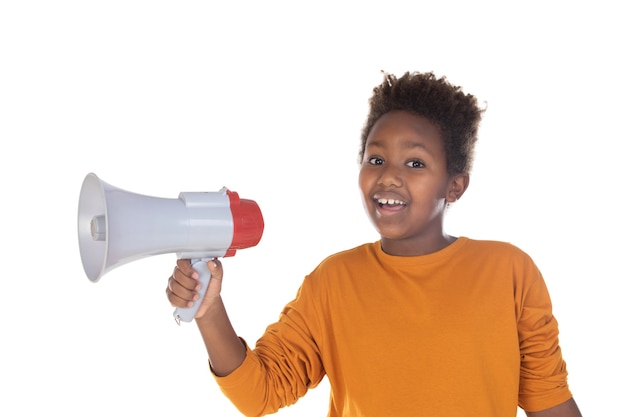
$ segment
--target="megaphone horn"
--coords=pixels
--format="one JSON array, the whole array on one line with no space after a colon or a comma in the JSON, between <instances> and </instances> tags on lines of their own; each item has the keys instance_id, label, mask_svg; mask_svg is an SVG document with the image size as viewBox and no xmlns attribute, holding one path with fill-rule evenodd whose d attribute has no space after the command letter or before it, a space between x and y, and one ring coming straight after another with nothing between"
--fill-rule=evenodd
<instances>
[{"instance_id":1,"label":"megaphone horn","mask_svg":"<svg viewBox=\"0 0 626 417\"><path fill-rule=\"evenodd\" d=\"M78 234L80 254L84 270L90 281L95 282L111 270L127 263L146 257L168 253L177 253L178 259L191 259L195 270L199 273L202 286L200 299L191 308L178 308L173 312L177 322L193 320L211 277L205 262L216 257L234 256L237 250L257 245L261 238L264 226L262 214L256 202L239 198L237 193L224 188L216 192L181 192L177 198L162 198L147 196L122 190L103 181L91 172L85 177L80 192L78 214Z\"/></svg>"}]
</instances>

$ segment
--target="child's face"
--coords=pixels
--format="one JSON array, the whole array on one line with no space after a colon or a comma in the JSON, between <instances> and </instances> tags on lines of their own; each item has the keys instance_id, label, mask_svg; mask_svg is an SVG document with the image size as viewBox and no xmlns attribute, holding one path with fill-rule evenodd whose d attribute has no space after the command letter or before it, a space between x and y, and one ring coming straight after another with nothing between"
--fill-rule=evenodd
<instances>
[{"instance_id":1,"label":"child's face","mask_svg":"<svg viewBox=\"0 0 626 417\"><path fill-rule=\"evenodd\" d=\"M374 125L366 141L359 176L359 183L364 205L373 224L381 236L383 248L387 253L395 255L418 255L440 249L445 239L443 232L443 216L447 202L455 200L458 196L453 194L452 181L447 171L446 158L440 129L426 118L403 111L393 111L383 115Z\"/></svg>"}]
</instances>

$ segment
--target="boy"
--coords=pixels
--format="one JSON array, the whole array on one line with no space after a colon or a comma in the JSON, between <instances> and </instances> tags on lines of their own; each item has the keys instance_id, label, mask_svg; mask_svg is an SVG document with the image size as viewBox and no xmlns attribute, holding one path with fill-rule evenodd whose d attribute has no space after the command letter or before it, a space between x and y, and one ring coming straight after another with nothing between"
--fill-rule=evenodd
<instances>
[{"instance_id":1,"label":"boy","mask_svg":"<svg viewBox=\"0 0 626 417\"><path fill-rule=\"evenodd\" d=\"M294 402L327 376L332 390L328 417L447 416L515 417L518 405L531 417L581 417L567 384L567 373L558 342L558 329L545 283L535 264L523 251L506 243L449 236L442 230L446 207L460 198L467 188L482 110L474 97L430 73L406 73L400 78L386 74L383 83L376 87L370 100L370 113L361 135L359 184L365 208L381 240L329 256L305 278L295 299L285 306L277 323L270 325L253 350L235 334L220 296L223 271L219 260L209 262L212 279L195 319L206 346L212 371L222 390L245 416L266 415ZM187 260L180 260L168 282L167 297L174 307L190 307L198 297L198 278Z\"/></svg>"}]
</instances>

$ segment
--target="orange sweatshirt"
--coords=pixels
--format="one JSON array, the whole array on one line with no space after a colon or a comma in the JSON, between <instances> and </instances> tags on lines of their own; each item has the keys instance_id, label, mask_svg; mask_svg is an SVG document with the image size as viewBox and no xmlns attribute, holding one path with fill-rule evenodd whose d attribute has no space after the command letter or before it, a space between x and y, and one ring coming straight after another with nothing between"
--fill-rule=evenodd
<instances>
[{"instance_id":1,"label":"orange sweatshirt","mask_svg":"<svg viewBox=\"0 0 626 417\"><path fill-rule=\"evenodd\" d=\"M557 322L552 314L550 297L540 272L528 255L508 243L472 240L461 237L443 250L425 256L409 257L389 256L382 251L380 242L363 245L328 257L304 281L295 299L284 308L277 323L270 325L253 350L248 347L246 358L240 367L226 377L216 377L219 386L244 415L258 416L270 413L293 403L327 376L331 387L329 417L382 417L449 416L515 417L518 404L527 411L537 411L560 404L571 397L567 382L567 372L559 347Z\"/></svg>"}]
</instances>

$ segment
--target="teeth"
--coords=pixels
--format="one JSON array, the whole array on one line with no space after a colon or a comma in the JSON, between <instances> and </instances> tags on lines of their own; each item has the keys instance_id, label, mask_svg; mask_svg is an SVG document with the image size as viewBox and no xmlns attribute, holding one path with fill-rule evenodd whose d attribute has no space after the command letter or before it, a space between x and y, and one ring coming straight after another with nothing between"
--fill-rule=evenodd
<instances>
[{"instance_id":1,"label":"teeth","mask_svg":"<svg viewBox=\"0 0 626 417\"><path fill-rule=\"evenodd\" d=\"M398 200L393 199L379 198L377 200L379 204L388 205L405 205L405 202Z\"/></svg>"}]
</instances>

